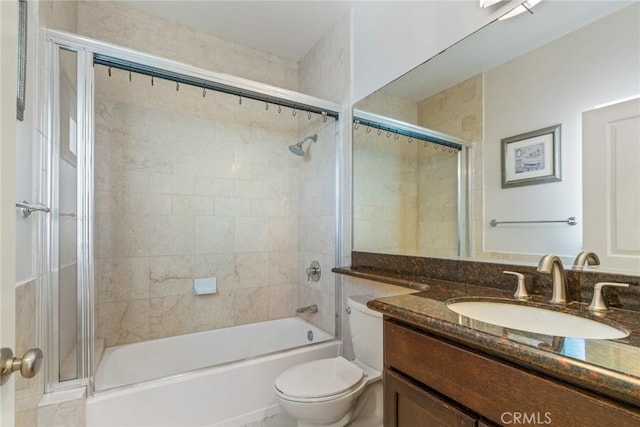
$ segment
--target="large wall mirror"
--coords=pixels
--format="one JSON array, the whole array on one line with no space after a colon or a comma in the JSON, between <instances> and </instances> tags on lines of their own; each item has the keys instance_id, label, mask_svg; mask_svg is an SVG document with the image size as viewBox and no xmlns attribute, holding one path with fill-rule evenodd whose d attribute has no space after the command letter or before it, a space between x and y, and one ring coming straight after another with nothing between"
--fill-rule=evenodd
<instances>
[{"instance_id":1,"label":"large wall mirror","mask_svg":"<svg viewBox=\"0 0 640 427\"><path fill-rule=\"evenodd\" d=\"M461 161L461 151L387 131L354 123L353 217L353 247L355 251L449 258L459 257L531 263L547 252L561 255L568 266L580 251L596 251L602 262L598 269L640 275L640 5L636 1L542 1L529 13L493 22L354 105L357 112L418 128L442 133L469 143L468 161Z\"/></svg>"}]
</instances>

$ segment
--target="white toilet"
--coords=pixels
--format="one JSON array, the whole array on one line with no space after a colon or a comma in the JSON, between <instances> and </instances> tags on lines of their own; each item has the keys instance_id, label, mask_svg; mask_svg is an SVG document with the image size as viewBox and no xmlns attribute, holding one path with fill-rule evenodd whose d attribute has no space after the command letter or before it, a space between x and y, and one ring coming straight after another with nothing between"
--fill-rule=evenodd
<instances>
[{"instance_id":1,"label":"white toilet","mask_svg":"<svg viewBox=\"0 0 640 427\"><path fill-rule=\"evenodd\" d=\"M373 297L361 295L349 297L348 304L349 321L354 352L356 357L352 362L340 357L310 361L290 368L277 377L274 384L274 389L277 401L283 411L298 421L298 427L335 427L352 426L381 427L383 422L383 395L382 378L383 356L382 314L368 309L365 304Z\"/></svg>"}]
</instances>

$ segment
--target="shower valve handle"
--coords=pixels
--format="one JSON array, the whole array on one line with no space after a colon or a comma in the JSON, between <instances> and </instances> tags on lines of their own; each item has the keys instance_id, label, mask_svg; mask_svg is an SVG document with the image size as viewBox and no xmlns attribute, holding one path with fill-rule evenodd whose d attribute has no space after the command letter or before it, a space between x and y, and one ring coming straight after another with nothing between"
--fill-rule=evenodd
<instances>
[{"instance_id":1,"label":"shower valve handle","mask_svg":"<svg viewBox=\"0 0 640 427\"><path fill-rule=\"evenodd\" d=\"M321 269L320 264L315 259L311 264L306 270L307 277L307 281L310 281L317 282L320 280L321 276Z\"/></svg>"}]
</instances>

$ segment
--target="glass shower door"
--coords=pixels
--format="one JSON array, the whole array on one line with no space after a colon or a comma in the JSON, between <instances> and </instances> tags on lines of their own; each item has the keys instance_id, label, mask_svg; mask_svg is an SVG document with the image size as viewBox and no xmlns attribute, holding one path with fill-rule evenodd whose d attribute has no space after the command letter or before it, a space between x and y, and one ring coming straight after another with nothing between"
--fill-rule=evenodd
<instances>
[{"instance_id":1,"label":"glass shower door","mask_svg":"<svg viewBox=\"0 0 640 427\"><path fill-rule=\"evenodd\" d=\"M91 80L88 76L86 63L92 58L89 53L51 44L50 59L50 134L47 166L50 203L52 210L45 233L49 242L49 254L46 268L48 272L45 288L44 301L46 328L47 391L53 391L87 384L90 359L89 345L91 321L90 296L92 274L89 260L92 256L91 241L84 238L88 233L92 185L87 173L91 162Z\"/></svg>"},{"instance_id":2,"label":"glass shower door","mask_svg":"<svg viewBox=\"0 0 640 427\"><path fill-rule=\"evenodd\" d=\"M59 52L58 143L58 149L53 161L57 163L57 195L55 215L57 223L58 245L58 306L59 318L58 343L59 365L59 381L66 381L78 378L78 296L77 217L77 64L77 53L61 48Z\"/></svg>"}]
</instances>

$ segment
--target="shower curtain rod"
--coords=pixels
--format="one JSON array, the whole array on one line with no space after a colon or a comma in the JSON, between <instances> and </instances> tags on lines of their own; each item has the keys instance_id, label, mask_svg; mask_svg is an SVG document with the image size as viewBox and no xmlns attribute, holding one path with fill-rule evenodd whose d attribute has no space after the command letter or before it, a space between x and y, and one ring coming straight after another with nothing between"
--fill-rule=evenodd
<instances>
[{"instance_id":1,"label":"shower curtain rod","mask_svg":"<svg viewBox=\"0 0 640 427\"><path fill-rule=\"evenodd\" d=\"M287 107L296 110L313 113L338 119L338 112L334 111L321 109L314 106L267 95L261 93L248 90L242 90L232 86L166 70L160 68L142 64L102 54L95 53L93 59L93 63L105 66L163 79L200 88L229 94L244 98L260 101L283 107Z\"/></svg>"},{"instance_id":2,"label":"shower curtain rod","mask_svg":"<svg viewBox=\"0 0 640 427\"><path fill-rule=\"evenodd\" d=\"M460 151L465 146L471 145L467 142L451 136L424 128L412 125L367 112L354 109L354 113L353 120L354 124L377 129L381 131L394 133L400 135L438 145L451 148Z\"/></svg>"}]
</instances>

